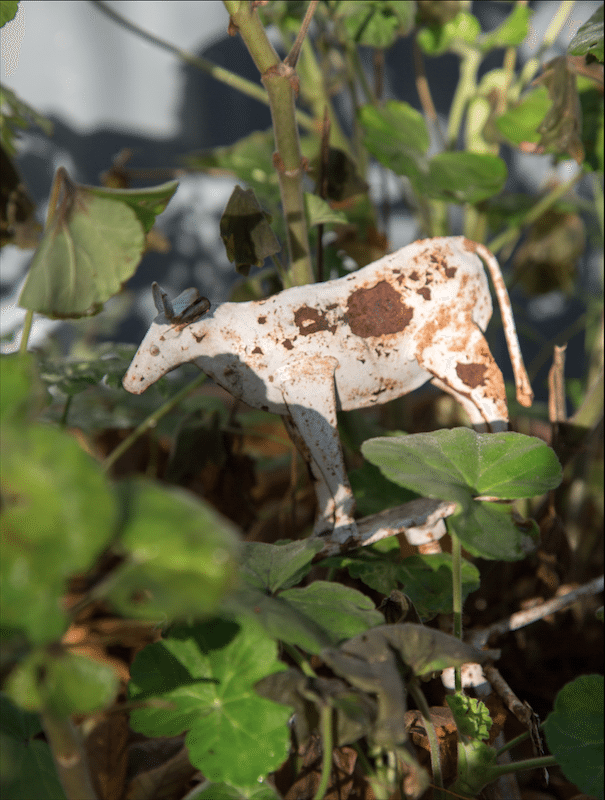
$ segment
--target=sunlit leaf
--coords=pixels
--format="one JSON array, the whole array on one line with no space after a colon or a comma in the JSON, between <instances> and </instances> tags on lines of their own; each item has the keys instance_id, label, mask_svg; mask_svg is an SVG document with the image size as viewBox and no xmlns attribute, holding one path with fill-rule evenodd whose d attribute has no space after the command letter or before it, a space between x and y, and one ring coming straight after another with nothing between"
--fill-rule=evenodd
<instances>
[{"instance_id":1,"label":"sunlit leaf","mask_svg":"<svg viewBox=\"0 0 605 800\"><path fill-rule=\"evenodd\" d=\"M106 300L118 292L125 281L132 276L141 258L145 241L143 227L129 204L95 195L88 189L72 183L65 172L60 169L57 178L62 184L63 195L52 213L32 262L19 302L22 307L55 318L78 317L98 313Z\"/></svg>"},{"instance_id":2,"label":"sunlit leaf","mask_svg":"<svg viewBox=\"0 0 605 800\"><path fill-rule=\"evenodd\" d=\"M130 698L136 699L158 698L172 702L174 708L142 708L131 713L131 726L135 731L151 736L173 736L188 731L185 741L191 762L210 780L240 787L257 786L259 778L278 768L287 756L290 740L287 722L292 710L258 696L253 687L259 679L286 667L277 659L277 645L255 625L246 623L238 625L218 619L205 624L172 629L169 637L147 647L137 655L131 669ZM221 638L223 629L230 635Z\"/></svg>"}]
</instances>

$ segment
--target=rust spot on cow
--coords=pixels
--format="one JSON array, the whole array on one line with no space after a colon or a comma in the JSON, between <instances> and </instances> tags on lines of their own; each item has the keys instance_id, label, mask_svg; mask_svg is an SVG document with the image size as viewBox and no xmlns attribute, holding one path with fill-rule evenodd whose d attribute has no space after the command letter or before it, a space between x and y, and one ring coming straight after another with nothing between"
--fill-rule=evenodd
<instances>
[{"instance_id":1,"label":"rust spot on cow","mask_svg":"<svg viewBox=\"0 0 605 800\"><path fill-rule=\"evenodd\" d=\"M284 347L288 350L291 350L295 347L290 339L285 339L282 343Z\"/></svg>"},{"instance_id":2,"label":"rust spot on cow","mask_svg":"<svg viewBox=\"0 0 605 800\"><path fill-rule=\"evenodd\" d=\"M261 325L266 323L266 316L259 316L257 319L258 324L262 324Z\"/></svg>"},{"instance_id":3,"label":"rust spot on cow","mask_svg":"<svg viewBox=\"0 0 605 800\"><path fill-rule=\"evenodd\" d=\"M301 334L307 335L317 333L323 331L328 331L334 335L337 325L329 325L325 315L316 309L307 306L303 306L295 312L294 317L295 323L298 327Z\"/></svg>"},{"instance_id":4,"label":"rust spot on cow","mask_svg":"<svg viewBox=\"0 0 605 800\"><path fill-rule=\"evenodd\" d=\"M203 340L204 336L204 334L199 335L199 337L192 329L191 331L192 335L198 344Z\"/></svg>"},{"instance_id":5,"label":"rust spot on cow","mask_svg":"<svg viewBox=\"0 0 605 800\"><path fill-rule=\"evenodd\" d=\"M427 301L431 300L431 292L429 288L427 287L423 287L419 289L418 288L417 293L420 295Z\"/></svg>"},{"instance_id":6,"label":"rust spot on cow","mask_svg":"<svg viewBox=\"0 0 605 800\"><path fill-rule=\"evenodd\" d=\"M365 338L397 333L404 330L411 320L413 315L413 309L405 306L399 293L386 281L382 281L369 289L360 289L352 293L348 298L347 316L350 328L354 334Z\"/></svg>"},{"instance_id":7,"label":"rust spot on cow","mask_svg":"<svg viewBox=\"0 0 605 800\"><path fill-rule=\"evenodd\" d=\"M479 363L463 364L458 363L456 367L456 372L458 376L465 384L471 388L475 388L479 386L485 385L485 375L487 371L487 366Z\"/></svg>"},{"instance_id":8,"label":"rust spot on cow","mask_svg":"<svg viewBox=\"0 0 605 800\"><path fill-rule=\"evenodd\" d=\"M263 350L258 346L256 346L252 351L253 354L258 354L263 355Z\"/></svg>"},{"instance_id":9,"label":"rust spot on cow","mask_svg":"<svg viewBox=\"0 0 605 800\"><path fill-rule=\"evenodd\" d=\"M415 270L414 270L409 274L409 278L413 281L418 281L420 278L418 272Z\"/></svg>"},{"instance_id":10,"label":"rust spot on cow","mask_svg":"<svg viewBox=\"0 0 605 800\"><path fill-rule=\"evenodd\" d=\"M445 264L445 274L447 278L452 279L455 277L457 271L457 267L449 267Z\"/></svg>"}]
</instances>

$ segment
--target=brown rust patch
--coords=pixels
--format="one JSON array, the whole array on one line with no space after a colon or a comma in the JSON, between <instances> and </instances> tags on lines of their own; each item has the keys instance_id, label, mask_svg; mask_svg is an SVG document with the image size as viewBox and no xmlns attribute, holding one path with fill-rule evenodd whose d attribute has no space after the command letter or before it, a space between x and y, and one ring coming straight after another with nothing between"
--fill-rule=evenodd
<instances>
[{"instance_id":1,"label":"brown rust patch","mask_svg":"<svg viewBox=\"0 0 605 800\"><path fill-rule=\"evenodd\" d=\"M479 386L485 385L486 379L487 365L479 363L463 364L458 363L456 367L456 372L458 376L463 383L473 389Z\"/></svg>"},{"instance_id":2,"label":"brown rust patch","mask_svg":"<svg viewBox=\"0 0 605 800\"><path fill-rule=\"evenodd\" d=\"M257 319L258 324L262 324L261 325L266 323L266 316L259 316Z\"/></svg>"},{"instance_id":3,"label":"brown rust patch","mask_svg":"<svg viewBox=\"0 0 605 800\"><path fill-rule=\"evenodd\" d=\"M429 301L431 300L431 292L429 288L427 287L423 287L417 290L417 294L418 294L423 297L424 300Z\"/></svg>"},{"instance_id":4,"label":"brown rust patch","mask_svg":"<svg viewBox=\"0 0 605 800\"><path fill-rule=\"evenodd\" d=\"M291 350L295 347L290 339L284 339L282 343L284 347L288 350Z\"/></svg>"},{"instance_id":5,"label":"brown rust patch","mask_svg":"<svg viewBox=\"0 0 605 800\"><path fill-rule=\"evenodd\" d=\"M323 331L328 331L333 334L336 330L337 325L329 325L325 315L318 310L307 306L303 306L296 310L294 316L294 320L301 334L306 335L317 333Z\"/></svg>"},{"instance_id":6,"label":"brown rust patch","mask_svg":"<svg viewBox=\"0 0 605 800\"><path fill-rule=\"evenodd\" d=\"M258 354L263 355L263 350L258 346L256 346L252 351L253 354Z\"/></svg>"},{"instance_id":7,"label":"brown rust patch","mask_svg":"<svg viewBox=\"0 0 605 800\"><path fill-rule=\"evenodd\" d=\"M397 333L404 330L411 320L413 315L413 310L403 304L401 295L386 281L382 281L369 289L360 289L354 292L348 297L347 316L350 328L354 334L365 338Z\"/></svg>"}]
</instances>

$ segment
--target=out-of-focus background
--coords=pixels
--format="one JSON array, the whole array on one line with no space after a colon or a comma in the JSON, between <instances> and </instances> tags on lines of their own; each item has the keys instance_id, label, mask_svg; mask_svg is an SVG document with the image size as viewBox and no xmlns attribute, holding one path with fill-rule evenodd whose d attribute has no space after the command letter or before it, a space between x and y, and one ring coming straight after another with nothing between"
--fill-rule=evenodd
<instances>
[{"instance_id":1,"label":"out-of-focus background","mask_svg":"<svg viewBox=\"0 0 605 800\"><path fill-rule=\"evenodd\" d=\"M62 164L78 182L99 185L99 177L125 147L133 151L128 167L157 170L155 184L167 179L164 169L180 167L179 157L191 151L232 143L254 130L265 130L271 123L268 108L220 83L174 56L117 25L94 5L83 0L21 0L17 17L2 29L1 81L53 122L54 132L50 139L36 129L24 133L17 162L31 196L37 204L42 223L54 171ZM182 176L179 188L158 224L172 245L169 253L148 253L128 286L130 305L122 323L109 335L120 341L139 342L154 314L149 287L153 279L160 281L172 295L193 284L213 300L225 299L237 275L227 260L217 225L235 180L201 175ZM126 0L106 4L145 30L181 48L258 82L258 73L239 37L227 35L228 16L222 2ZM32 252L7 246L2 249L0 296L3 351L16 350L24 312L16 305ZM572 160L553 166L551 157L509 152L505 154L511 172L507 189L533 194L551 179L567 180L578 167ZM539 321L547 339L569 328L585 309L580 298L555 291L527 300L526 314ZM410 37L399 39L386 55L386 94L419 106L413 79ZM445 119L458 78L457 57L450 54L427 60L428 78L438 112ZM598 0L577 1L554 47L543 56L543 62L563 53L576 30L599 6ZM530 3L534 33L519 50L520 61L528 60L560 4L555 0ZM401 205L395 205L388 233L392 250L418 238L415 221ZM589 248L578 269L578 278L583 292L598 292L598 252ZM485 31L497 26L510 11L509 4L483 1L472 5ZM36 317L30 342L35 346L51 333L69 338L69 324ZM568 364L569 376L582 375L581 359L569 355L581 352L582 343L571 336ZM501 51L484 59L481 74L501 63ZM109 302L104 313L111 313L112 303L125 301L123 296Z\"/></svg>"}]
</instances>

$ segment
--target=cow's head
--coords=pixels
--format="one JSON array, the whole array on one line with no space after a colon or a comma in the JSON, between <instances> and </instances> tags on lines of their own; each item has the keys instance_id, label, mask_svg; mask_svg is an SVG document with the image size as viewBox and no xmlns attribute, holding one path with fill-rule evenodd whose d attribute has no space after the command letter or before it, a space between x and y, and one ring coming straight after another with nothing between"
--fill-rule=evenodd
<instances>
[{"instance_id":1,"label":"cow's head","mask_svg":"<svg viewBox=\"0 0 605 800\"><path fill-rule=\"evenodd\" d=\"M187 330L188 326L207 312L211 305L208 299L200 296L196 289L187 289L172 302L158 284L154 283L152 288L155 305L159 313L152 323L148 331L123 379L123 387L131 393L140 394L166 374L180 365L193 360L199 355L195 346L200 340L199 334L197 339Z\"/></svg>"}]
</instances>

